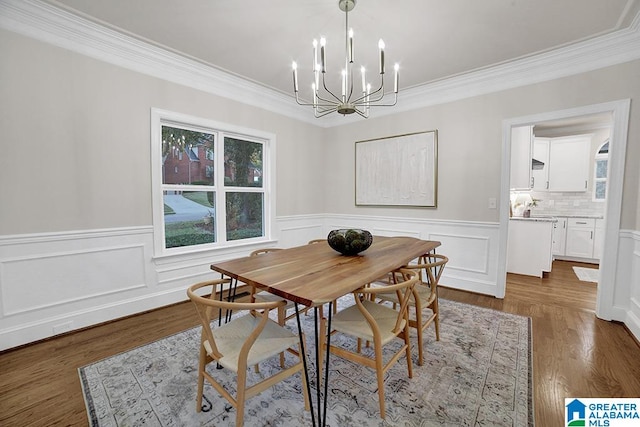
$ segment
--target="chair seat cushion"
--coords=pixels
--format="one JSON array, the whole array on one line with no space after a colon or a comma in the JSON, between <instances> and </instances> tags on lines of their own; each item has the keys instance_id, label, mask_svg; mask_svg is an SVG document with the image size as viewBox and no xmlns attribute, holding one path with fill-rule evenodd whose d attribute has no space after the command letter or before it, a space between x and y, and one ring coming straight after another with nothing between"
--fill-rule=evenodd
<instances>
[{"instance_id":1,"label":"chair seat cushion","mask_svg":"<svg viewBox=\"0 0 640 427\"><path fill-rule=\"evenodd\" d=\"M337 313L332 320L332 329L366 340L373 341L373 334L369 324L360 310L355 304ZM366 300L362 302L369 313L373 316L379 327L381 334L381 342L383 345L390 341L396 336L393 332L398 316L398 312L388 307ZM401 324L401 328L404 328L404 319Z\"/></svg>"},{"instance_id":2,"label":"chair seat cushion","mask_svg":"<svg viewBox=\"0 0 640 427\"><path fill-rule=\"evenodd\" d=\"M227 323L213 330L218 351L224 356L218 361L224 367L230 369L234 372L238 372L238 359L241 349L247 338L253 331L260 320L248 314ZM263 330L249 352L247 364L251 366L278 354L295 345L299 342L299 337L271 320L268 320ZM207 340L203 344L207 352L211 354L213 350Z\"/></svg>"}]
</instances>

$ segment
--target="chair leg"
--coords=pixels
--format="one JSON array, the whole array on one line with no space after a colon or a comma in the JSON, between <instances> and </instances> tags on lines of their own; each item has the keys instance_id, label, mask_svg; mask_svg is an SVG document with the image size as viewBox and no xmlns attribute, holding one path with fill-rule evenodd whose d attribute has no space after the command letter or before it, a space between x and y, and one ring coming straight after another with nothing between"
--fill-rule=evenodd
<instances>
[{"instance_id":1,"label":"chair leg","mask_svg":"<svg viewBox=\"0 0 640 427\"><path fill-rule=\"evenodd\" d=\"M305 406L305 410L308 411L310 410L310 402L309 389L307 383L304 367L300 370L300 374L302 379L302 388ZM303 358L306 353L306 347L304 347L305 337L304 339L304 335L302 341L303 345L300 350L298 357L301 364L303 363Z\"/></svg>"},{"instance_id":2,"label":"chair leg","mask_svg":"<svg viewBox=\"0 0 640 427\"><path fill-rule=\"evenodd\" d=\"M285 307L278 307L277 315L278 317L278 324L283 327L285 326L286 320L286 311ZM284 369L285 365L285 359L284 352L283 352L281 353L280 354L280 367Z\"/></svg>"},{"instance_id":3,"label":"chair leg","mask_svg":"<svg viewBox=\"0 0 640 427\"><path fill-rule=\"evenodd\" d=\"M423 333L422 314L420 308L416 306L416 327L418 351L418 365L421 366L423 365Z\"/></svg>"},{"instance_id":4,"label":"chair leg","mask_svg":"<svg viewBox=\"0 0 640 427\"><path fill-rule=\"evenodd\" d=\"M384 380L384 372L381 346L375 346L375 361L377 378L378 392L380 411L380 415L383 420L386 416L385 403Z\"/></svg>"},{"instance_id":5,"label":"chair leg","mask_svg":"<svg viewBox=\"0 0 640 427\"><path fill-rule=\"evenodd\" d=\"M323 374L324 358L326 350L326 340L327 334L332 332L327 330L327 323L326 319L324 315L324 306L317 310L320 317L318 328L318 349L320 350L318 354L318 358L317 375L320 380L318 383L318 388L323 385L319 382L323 379Z\"/></svg>"},{"instance_id":6,"label":"chair leg","mask_svg":"<svg viewBox=\"0 0 640 427\"><path fill-rule=\"evenodd\" d=\"M202 407L202 402L204 382L204 374L206 366L206 362L207 354L205 348L201 343L199 362L198 381L197 390L196 411L201 413Z\"/></svg>"},{"instance_id":7,"label":"chair leg","mask_svg":"<svg viewBox=\"0 0 640 427\"><path fill-rule=\"evenodd\" d=\"M438 299L436 298L433 303L432 306L432 312L433 310L435 316L434 321L435 325L436 339L438 342L440 339L440 329L439 316L439 312Z\"/></svg>"},{"instance_id":8,"label":"chair leg","mask_svg":"<svg viewBox=\"0 0 640 427\"><path fill-rule=\"evenodd\" d=\"M236 411L236 427L243 427L244 423L244 409L246 389L246 369L242 372L238 372L237 381Z\"/></svg>"},{"instance_id":9,"label":"chair leg","mask_svg":"<svg viewBox=\"0 0 640 427\"><path fill-rule=\"evenodd\" d=\"M406 347L407 369L408 369L408 377L411 378L413 377L412 372L413 372L413 368L411 356L411 346L409 333L410 329L407 322L405 326L404 337L404 339Z\"/></svg>"}]
</instances>

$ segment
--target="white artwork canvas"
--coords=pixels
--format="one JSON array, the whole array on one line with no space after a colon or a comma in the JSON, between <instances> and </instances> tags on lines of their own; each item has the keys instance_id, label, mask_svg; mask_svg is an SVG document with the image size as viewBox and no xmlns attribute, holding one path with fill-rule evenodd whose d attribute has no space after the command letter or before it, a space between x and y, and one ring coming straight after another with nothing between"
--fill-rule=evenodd
<instances>
[{"instance_id":1,"label":"white artwork canvas","mask_svg":"<svg viewBox=\"0 0 640 427\"><path fill-rule=\"evenodd\" d=\"M437 131L430 131L356 142L355 146L356 152L356 205L379 205L437 207Z\"/></svg>"}]
</instances>

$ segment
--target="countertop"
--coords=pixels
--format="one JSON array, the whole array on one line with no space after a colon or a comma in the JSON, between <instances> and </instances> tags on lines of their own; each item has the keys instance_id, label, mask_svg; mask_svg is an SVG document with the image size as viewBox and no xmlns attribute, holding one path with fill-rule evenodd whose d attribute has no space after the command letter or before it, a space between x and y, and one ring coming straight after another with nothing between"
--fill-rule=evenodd
<instances>
[{"instance_id":1,"label":"countertop","mask_svg":"<svg viewBox=\"0 0 640 427\"><path fill-rule=\"evenodd\" d=\"M578 218L601 219L605 218L601 215L580 215L560 214L558 215L548 215L532 216L527 218L525 217L516 216L510 217L511 220L524 221L554 222L557 222L557 218Z\"/></svg>"},{"instance_id":2,"label":"countertop","mask_svg":"<svg viewBox=\"0 0 640 427\"><path fill-rule=\"evenodd\" d=\"M525 221L544 222L554 222L554 223L558 221L556 217L517 217L515 216L510 218L510 220L521 221Z\"/></svg>"}]
</instances>

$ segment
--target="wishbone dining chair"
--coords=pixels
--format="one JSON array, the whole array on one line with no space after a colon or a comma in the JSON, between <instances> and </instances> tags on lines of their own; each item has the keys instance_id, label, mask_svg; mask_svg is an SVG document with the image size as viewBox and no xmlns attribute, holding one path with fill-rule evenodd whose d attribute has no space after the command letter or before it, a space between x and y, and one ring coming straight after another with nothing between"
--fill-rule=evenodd
<instances>
[{"instance_id":1,"label":"wishbone dining chair","mask_svg":"<svg viewBox=\"0 0 640 427\"><path fill-rule=\"evenodd\" d=\"M380 415L382 419L386 417L385 405L384 376L388 369L405 354L407 364L408 376L412 378L412 371L411 348L409 336L409 325L407 312L409 298L418 279L418 274L415 270L404 269L397 271L401 278L399 282L383 287L362 287L353 292L354 304L345 309L339 311L333 318L331 325L331 334L341 333L357 338L357 353L334 344L335 338L329 348L332 354L376 370ZM397 296L399 303L399 310L374 302L374 297L380 292L394 292ZM397 338L403 339L403 345L385 362L383 358L382 347ZM372 342L374 355L373 359L361 353L361 340ZM322 347L326 348L326 340Z\"/></svg>"},{"instance_id":2,"label":"wishbone dining chair","mask_svg":"<svg viewBox=\"0 0 640 427\"><path fill-rule=\"evenodd\" d=\"M445 266L448 261L448 257L440 254L428 253L420 256L417 260L417 263L411 263L404 267L418 272L419 280L414 288L409 300L409 306L414 307L414 316L409 318L409 326L416 329L417 333L418 359L418 365L423 365L424 361L423 338L424 330L433 323L435 327L436 340L439 341L440 337L440 324L438 300L438 285ZM375 296L380 300L393 302L395 304L400 303L394 292L388 293L379 293ZM386 285L376 282L372 286L384 288ZM392 283L395 277L392 275L390 279ZM425 310L430 310L430 312L425 312Z\"/></svg>"},{"instance_id":3,"label":"wishbone dining chair","mask_svg":"<svg viewBox=\"0 0 640 427\"><path fill-rule=\"evenodd\" d=\"M300 337L269 318L269 312L285 305L285 301L265 302L232 302L216 299L218 287L230 282L228 278L196 283L187 289L187 294L195 306L202 325L198 374L197 411L201 412L205 378L236 410L236 427L243 426L245 401L288 377L300 373L302 380L302 386L305 410L309 410L309 400L302 358L303 348L300 348ZM273 375L248 385L248 368L284 352L292 353L295 361L290 367L284 367ZM206 366L215 361L224 368L236 373L237 383L235 397L208 372L216 372L215 368L207 371ZM220 324L211 321L223 311L233 311L234 315L229 322Z\"/></svg>"}]
</instances>

